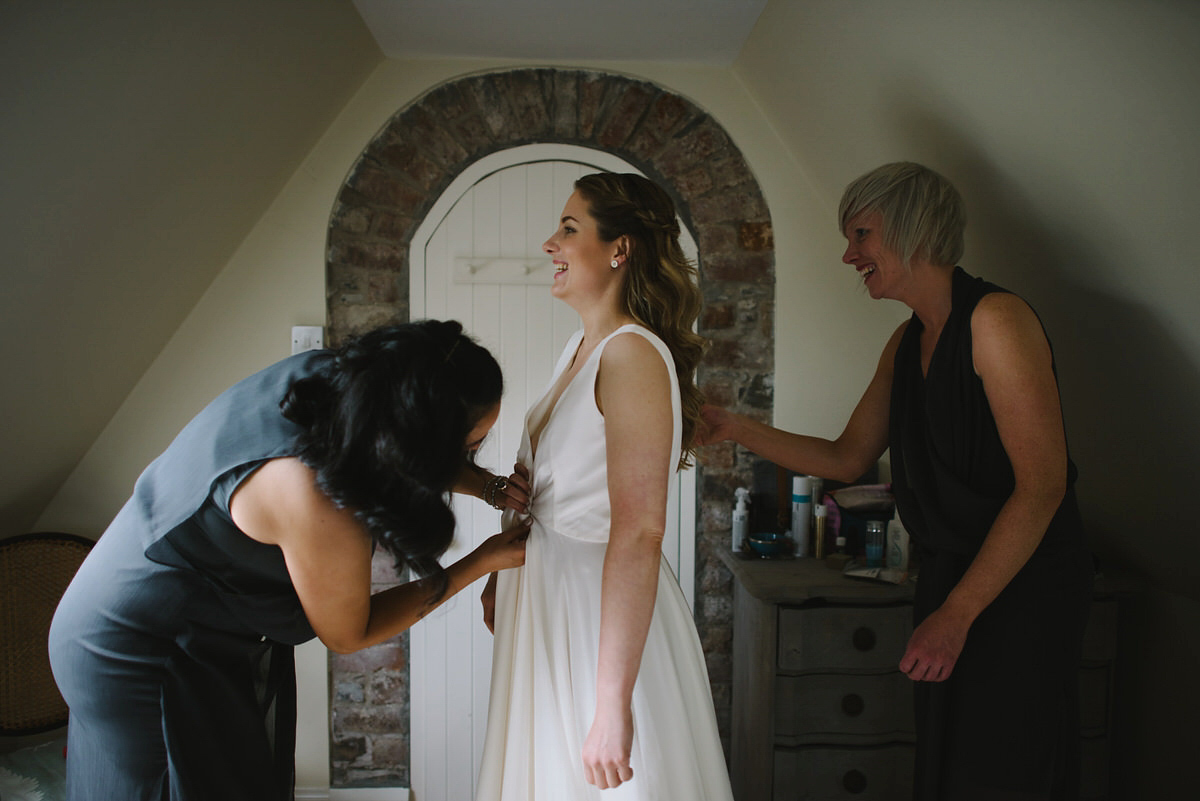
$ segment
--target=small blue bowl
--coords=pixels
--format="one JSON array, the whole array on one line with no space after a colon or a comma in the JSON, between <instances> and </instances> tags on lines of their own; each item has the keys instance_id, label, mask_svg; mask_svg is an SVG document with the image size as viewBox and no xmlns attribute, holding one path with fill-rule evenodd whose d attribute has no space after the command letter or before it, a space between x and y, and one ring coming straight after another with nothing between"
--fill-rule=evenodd
<instances>
[{"instance_id":1,"label":"small blue bowl","mask_svg":"<svg viewBox=\"0 0 1200 801\"><path fill-rule=\"evenodd\" d=\"M791 543L790 539L785 535L775 532L764 532L747 536L746 541L753 552L764 558L771 558L784 554Z\"/></svg>"}]
</instances>

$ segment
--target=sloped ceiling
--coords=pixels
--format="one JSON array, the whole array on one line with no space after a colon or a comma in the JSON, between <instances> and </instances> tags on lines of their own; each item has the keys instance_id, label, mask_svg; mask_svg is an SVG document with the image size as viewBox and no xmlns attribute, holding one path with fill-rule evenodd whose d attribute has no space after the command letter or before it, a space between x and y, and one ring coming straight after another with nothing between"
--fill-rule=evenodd
<instances>
[{"instance_id":1,"label":"sloped ceiling","mask_svg":"<svg viewBox=\"0 0 1200 801\"><path fill-rule=\"evenodd\" d=\"M26 532L39 513L322 133L383 56L350 0L302 2L291 0L214 0L162 3L143 0L107 0L103 3L8 0L0 6L0 175L0 364L4 364L0 418L0 537Z\"/></svg>"},{"instance_id":2,"label":"sloped ceiling","mask_svg":"<svg viewBox=\"0 0 1200 801\"><path fill-rule=\"evenodd\" d=\"M447 57L682 62L728 66L735 60L766 4L764 0L538 0L353 0L384 53L391 58Z\"/></svg>"},{"instance_id":3,"label":"sloped ceiling","mask_svg":"<svg viewBox=\"0 0 1200 801\"><path fill-rule=\"evenodd\" d=\"M76 2L72 0L8 0L0 5L0 175L0 361L4 366L0 421L0 538L26 532L340 109L385 56L634 60L729 64L738 55L767 0L394 0L213 0Z\"/></svg>"}]
</instances>

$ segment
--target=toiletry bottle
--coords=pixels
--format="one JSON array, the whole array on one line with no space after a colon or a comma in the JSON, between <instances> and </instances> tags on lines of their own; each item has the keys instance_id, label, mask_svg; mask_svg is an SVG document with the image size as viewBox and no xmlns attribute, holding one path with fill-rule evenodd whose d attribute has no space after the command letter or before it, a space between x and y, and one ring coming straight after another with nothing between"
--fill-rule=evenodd
<instances>
[{"instance_id":1,"label":"toiletry bottle","mask_svg":"<svg viewBox=\"0 0 1200 801\"><path fill-rule=\"evenodd\" d=\"M732 515L732 549L735 553L743 550L744 545L748 530L749 519L748 504L750 497L749 489L740 487L735 490L736 505Z\"/></svg>"},{"instance_id":2,"label":"toiletry bottle","mask_svg":"<svg viewBox=\"0 0 1200 801\"><path fill-rule=\"evenodd\" d=\"M825 554L826 525L828 510L824 503L818 503L814 505L813 546L813 556L819 559L823 558Z\"/></svg>"},{"instance_id":3,"label":"toiletry bottle","mask_svg":"<svg viewBox=\"0 0 1200 801\"><path fill-rule=\"evenodd\" d=\"M816 509L823 504L824 496L823 487L824 481L821 477L809 475L810 489L810 495L813 518L813 524L815 524Z\"/></svg>"},{"instance_id":4,"label":"toiletry bottle","mask_svg":"<svg viewBox=\"0 0 1200 801\"><path fill-rule=\"evenodd\" d=\"M909 536L897 512L892 520L888 522L887 531L887 552L886 563L887 567L907 571L909 558Z\"/></svg>"},{"instance_id":5,"label":"toiletry bottle","mask_svg":"<svg viewBox=\"0 0 1200 801\"><path fill-rule=\"evenodd\" d=\"M793 476L792 499L792 512L791 531L795 557L804 557L808 555L808 544L811 520L811 488L809 476Z\"/></svg>"},{"instance_id":6,"label":"toiletry bottle","mask_svg":"<svg viewBox=\"0 0 1200 801\"><path fill-rule=\"evenodd\" d=\"M885 534L883 521L867 521L865 540L866 554L866 563L868 567L883 567L883 559Z\"/></svg>"}]
</instances>

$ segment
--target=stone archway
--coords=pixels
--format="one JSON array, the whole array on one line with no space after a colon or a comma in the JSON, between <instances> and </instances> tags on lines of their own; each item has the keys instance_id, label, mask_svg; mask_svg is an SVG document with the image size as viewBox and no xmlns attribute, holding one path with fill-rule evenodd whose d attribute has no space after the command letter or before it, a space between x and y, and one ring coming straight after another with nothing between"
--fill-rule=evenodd
<instances>
[{"instance_id":1,"label":"stone archway","mask_svg":"<svg viewBox=\"0 0 1200 801\"><path fill-rule=\"evenodd\" d=\"M394 115L361 153L339 192L330 221L326 251L328 331L332 344L378 325L408 319L409 248L414 233L433 203L466 166L493 152L535 142L575 144L612 153L633 164L668 190L697 242L700 280L706 304L698 328L711 344L697 380L711 402L734 408L769 422L772 416L774 363L774 248L770 212L754 175L722 126L690 100L656 85L621 75L587 70L540 68L503 70L466 76L437 86ZM333 696L332 782L333 786L408 785L408 730L407 637L360 654L331 657ZM730 445L704 449L699 458L696 578L696 619L706 656L722 736L728 741L731 689L732 583L715 552L728 546L733 487L751 485L752 457ZM380 583L395 580L382 565L377 571Z\"/></svg>"}]
</instances>

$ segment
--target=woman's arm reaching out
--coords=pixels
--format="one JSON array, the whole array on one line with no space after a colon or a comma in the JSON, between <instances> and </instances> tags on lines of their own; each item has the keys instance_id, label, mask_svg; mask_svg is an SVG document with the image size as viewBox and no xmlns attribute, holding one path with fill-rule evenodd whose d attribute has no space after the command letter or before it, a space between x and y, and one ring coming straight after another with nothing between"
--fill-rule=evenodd
<instances>
[{"instance_id":1,"label":"woman's arm reaching out","mask_svg":"<svg viewBox=\"0 0 1200 801\"><path fill-rule=\"evenodd\" d=\"M346 654L382 642L405 630L461 589L489 572L523 564L527 524L495 535L447 569L448 586L444 597L432 603L428 583L417 580L371 595L371 537L349 509L339 508L317 487L313 471L294 457L270 460L244 481L231 499L230 508L235 524L252 539L280 546L292 581L309 622L322 642L333 651Z\"/></svg>"},{"instance_id":2,"label":"woman's arm reaching out","mask_svg":"<svg viewBox=\"0 0 1200 801\"><path fill-rule=\"evenodd\" d=\"M705 406L702 410L703 424L698 432L698 442L701 446L730 439L760 456L789 470L847 482L857 480L879 459L888 445L890 397L895 354L907 322L894 332L879 359L875 374L853 412L842 434L835 441L788 432L717 407Z\"/></svg>"}]
</instances>

